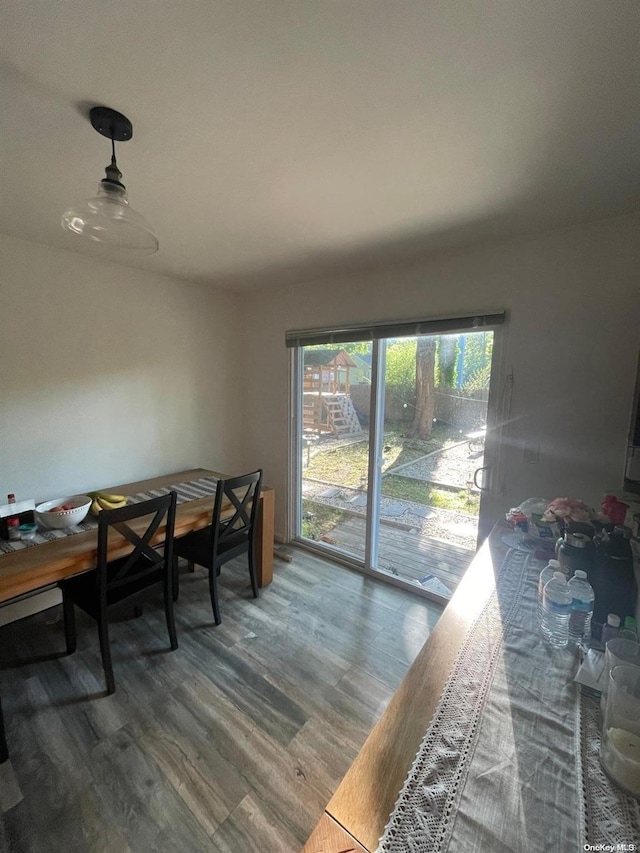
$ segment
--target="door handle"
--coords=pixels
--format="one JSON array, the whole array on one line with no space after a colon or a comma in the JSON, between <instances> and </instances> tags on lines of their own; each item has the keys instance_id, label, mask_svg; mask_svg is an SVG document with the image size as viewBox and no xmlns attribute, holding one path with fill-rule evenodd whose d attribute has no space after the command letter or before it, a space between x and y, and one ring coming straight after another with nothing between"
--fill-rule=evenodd
<instances>
[{"instance_id":1,"label":"door handle","mask_svg":"<svg viewBox=\"0 0 640 853\"><path fill-rule=\"evenodd\" d=\"M488 466L483 466L485 467L480 467L475 470L473 474L473 484L479 491L484 492L488 492L488 487L478 484L478 473L489 470ZM483 478L482 478L484 483L484 476Z\"/></svg>"}]
</instances>

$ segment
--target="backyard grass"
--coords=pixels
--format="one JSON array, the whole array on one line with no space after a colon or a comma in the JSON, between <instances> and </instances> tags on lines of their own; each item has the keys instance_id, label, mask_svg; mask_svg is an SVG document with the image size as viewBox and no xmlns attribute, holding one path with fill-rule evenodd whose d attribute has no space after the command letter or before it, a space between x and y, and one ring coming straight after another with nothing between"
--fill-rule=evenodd
<instances>
[{"instance_id":1,"label":"backyard grass","mask_svg":"<svg viewBox=\"0 0 640 853\"><path fill-rule=\"evenodd\" d=\"M479 496L464 490L455 491L433 488L424 482L404 477L390 475L382 479L381 487L382 495L395 499L404 500L427 506L461 512L471 515L477 515L479 510ZM303 499L302 537L317 541L330 534L334 527L347 518L349 514L338 507L331 506L308 499Z\"/></svg>"},{"instance_id":2,"label":"backyard grass","mask_svg":"<svg viewBox=\"0 0 640 853\"><path fill-rule=\"evenodd\" d=\"M454 510L472 515L477 515L479 511L479 496L464 489L455 491L447 489L440 489L432 487L423 481L401 476L389 475L381 479L381 491L384 496L407 501L442 509Z\"/></svg>"},{"instance_id":3,"label":"backyard grass","mask_svg":"<svg viewBox=\"0 0 640 853\"><path fill-rule=\"evenodd\" d=\"M359 487L366 482L368 475L368 439L366 436L356 442L335 447L328 445L321 445L315 449L311 456L309 465L303 469L303 476L344 486ZM408 438L399 430L391 430L384 433L382 473L392 467L414 461L430 453L456 443L459 439L458 433L454 435L445 427L436 423L429 441L422 441Z\"/></svg>"},{"instance_id":4,"label":"backyard grass","mask_svg":"<svg viewBox=\"0 0 640 853\"><path fill-rule=\"evenodd\" d=\"M463 488L456 490L435 487L422 480L385 472L399 465L416 461L428 454L456 444L460 439L460 435L437 423L428 442L407 438L400 429L387 431L384 436L381 493L385 497L412 502L431 507L457 511L476 516L479 511L479 495ZM322 444L314 448L308 466L303 469L303 477L352 488L365 490L368 478L368 440L366 436L359 440L341 443L336 446L331 443ZM335 525L345 517L340 508L305 500L302 505L309 518L303 518L302 535L316 540L328 534Z\"/></svg>"},{"instance_id":5,"label":"backyard grass","mask_svg":"<svg viewBox=\"0 0 640 853\"><path fill-rule=\"evenodd\" d=\"M344 498L345 508L316 501L310 496L303 499L302 536L308 539L333 543L331 536L334 528L352 515L353 509L346 503L353 495L353 491L341 493L341 488L361 490L364 495L367 489L369 453L368 438L365 433L359 440L321 441L307 453L306 448L303 454L303 462L309 461L308 467L303 464L302 479L316 480L336 486L336 498ZM408 502L433 508L458 512L478 517L480 496L466 488L447 488L434 485L425 480L393 473L396 467L415 462L427 455L461 443L461 433L436 423L431 437L427 442L410 438L400 429L389 429L384 433L381 487L381 495L388 499ZM433 461L417 467L418 471L442 473L438 466L439 455ZM460 459L456 456L449 464L453 467L460 483ZM412 471L408 467L403 473Z\"/></svg>"}]
</instances>

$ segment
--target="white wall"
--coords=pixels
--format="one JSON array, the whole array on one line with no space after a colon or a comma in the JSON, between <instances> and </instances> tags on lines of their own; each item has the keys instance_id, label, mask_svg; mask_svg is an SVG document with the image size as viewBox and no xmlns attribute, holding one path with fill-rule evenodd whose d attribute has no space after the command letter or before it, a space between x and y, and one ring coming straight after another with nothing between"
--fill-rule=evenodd
<instances>
[{"instance_id":1,"label":"white wall","mask_svg":"<svg viewBox=\"0 0 640 853\"><path fill-rule=\"evenodd\" d=\"M43 499L199 465L233 471L263 465L266 482L277 489L277 533L283 535L288 478L288 354L284 346L285 329L506 308L509 313L501 378L511 369L515 378L511 418L505 433L504 462L493 507L495 515L527 496L570 495L598 503L603 490L621 486L640 334L640 217L625 217L568 230L491 244L387 269L239 295L229 294L0 236L0 493ZM522 450L526 441L540 442L540 464L525 465Z\"/></svg>"},{"instance_id":2,"label":"white wall","mask_svg":"<svg viewBox=\"0 0 640 853\"><path fill-rule=\"evenodd\" d=\"M197 466L233 471L241 468L239 367L233 356L239 333L238 298L203 286L191 286L159 275L131 270L108 262L0 236L0 503L10 491L20 498L42 500Z\"/></svg>"},{"instance_id":3,"label":"white wall","mask_svg":"<svg viewBox=\"0 0 640 853\"><path fill-rule=\"evenodd\" d=\"M246 448L248 465L264 465L266 481L277 489L276 530L284 533L287 474L288 355L284 345L285 330L335 324L434 316L506 308L510 317L504 332L504 358L498 380L513 370L514 382L510 423L506 426L502 464L491 509L495 516L528 496L554 497L568 495L599 504L603 490L621 487L640 337L640 217L627 217L478 247L401 266L251 294L246 305L252 349L246 374ZM535 466L523 461L524 442L540 443L540 462Z\"/></svg>"}]
</instances>

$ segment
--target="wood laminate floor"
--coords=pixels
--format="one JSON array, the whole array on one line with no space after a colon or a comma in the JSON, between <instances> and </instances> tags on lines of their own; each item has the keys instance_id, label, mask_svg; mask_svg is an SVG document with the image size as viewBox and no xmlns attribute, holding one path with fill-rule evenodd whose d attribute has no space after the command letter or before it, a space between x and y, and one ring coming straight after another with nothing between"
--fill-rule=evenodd
<instances>
[{"instance_id":1,"label":"wood laminate floor","mask_svg":"<svg viewBox=\"0 0 640 853\"><path fill-rule=\"evenodd\" d=\"M183 574L176 614L180 649L169 652L162 608L148 605L141 617L112 624L111 633L117 693L106 697L95 624L78 612L78 651L72 656L51 657L65 648L60 612L57 607L0 629L0 685L12 763L25 799L0 818L0 849L16 853L95 851L102 853L219 851L226 853L285 853L299 850L441 613L437 604L297 550L291 563L276 562L274 581L255 601L251 596L246 565L241 559L223 568L221 584L222 625L213 626L205 573Z\"/></svg>"}]
</instances>

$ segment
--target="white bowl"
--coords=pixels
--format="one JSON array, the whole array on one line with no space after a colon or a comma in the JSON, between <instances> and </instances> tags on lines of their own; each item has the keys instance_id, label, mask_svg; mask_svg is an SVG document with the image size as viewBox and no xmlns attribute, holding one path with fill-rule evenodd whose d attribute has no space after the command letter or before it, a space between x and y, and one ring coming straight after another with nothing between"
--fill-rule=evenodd
<instances>
[{"instance_id":1,"label":"white bowl","mask_svg":"<svg viewBox=\"0 0 640 853\"><path fill-rule=\"evenodd\" d=\"M35 512L36 520L45 527L53 529L62 529L74 526L82 522L87 515L92 502L90 497L86 495L74 495L44 502L36 506ZM72 509L51 512L52 507L67 505L72 507Z\"/></svg>"}]
</instances>

